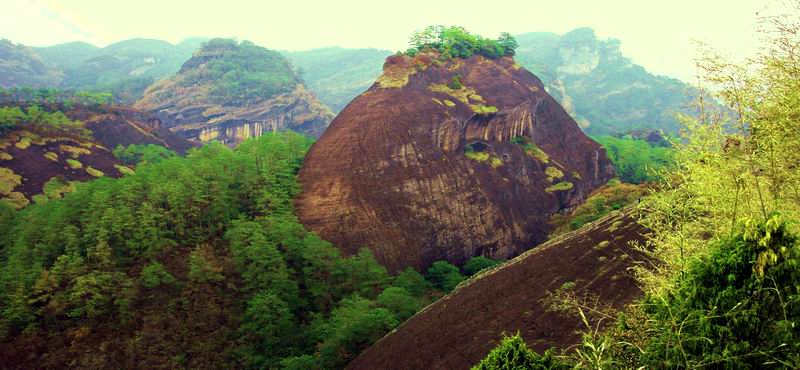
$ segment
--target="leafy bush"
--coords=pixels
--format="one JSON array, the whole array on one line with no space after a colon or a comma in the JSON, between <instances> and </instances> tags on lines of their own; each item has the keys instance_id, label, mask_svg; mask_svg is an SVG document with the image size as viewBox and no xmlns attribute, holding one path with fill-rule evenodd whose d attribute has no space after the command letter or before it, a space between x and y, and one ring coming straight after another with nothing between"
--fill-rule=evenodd
<instances>
[{"instance_id":1,"label":"leafy bush","mask_svg":"<svg viewBox=\"0 0 800 370\"><path fill-rule=\"evenodd\" d=\"M672 154L674 150L670 147L654 146L644 140L639 140L613 137L611 136L602 136L593 138L604 147L620 179L625 182L636 184L646 182L652 182L658 180L658 172L669 167L673 164Z\"/></svg>"},{"instance_id":2,"label":"leafy bush","mask_svg":"<svg viewBox=\"0 0 800 370\"><path fill-rule=\"evenodd\" d=\"M167 271L161 263L157 262L152 262L143 268L140 275L140 280L142 285L147 288L153 288L163 284L171 284L175 282L175 278Z\"/></svg>"},{"instance_id":3,"label":"leafy bush","mask_svg":"<svg viewBox=\"0 0 800 370\"><path fill-rule=\"evenodd\" d=\"M449 292L456 288L459 283L464 280L464 276L462 275L457 267L445 261L437 261L427 270L427 279L437 288L445 292Z\"/></svg>"},{"instance_id":4,"label":"leafy bush","mask_svg":"<svg viewBox=\"0 0 800 370\"><path fill-rule=\"evenodd\" d=\"M677 281L676 288L665 297L652 296L645 300L644 309L653 322L652 332L657 334L649 343L643 355L643 362L655 366L691 368L709 364L722 368L760 368L766 364L779 368L797 368L800 364L800 332L795 324L800 321L800 292L797 287L800 280L800 246L797 236L787 232L788 225L776 215L767 221L743 228L737 235L720 241L709 255L693 264Z\"/></svg>"},{"instance_id":5,"label":"leafy bush","mask_svg":"<svg viewBox=\"0 0 800 370\"><path fill-rule=\"evenodd\" d=\"M513 336L504 336L500 344L495 348L480 362L471 369L474 370L570 370L574 368L566 363L561 361L554 356L551 351L547 351L544 355L540 355L531 350L520 336L517 334Z\"/></svg>"},{"instance_id":6,"label":"leafy bush","mask_svg":"<svg viewBox=\"0 0 800 370\"><path fill-rule=\"evenodd\" d=\"M159 145L149 144L131 144L126 147L119 144L113 151L114 156L122 162L128 165L136 165L140 163L156 163L177 155L171 150Z\"/></svg>"},{"instance_id":7,"label":"leafy bush","mask_svg":"<svg viewBox=\"0 0 800 370\"><path fill-rule=\"evenodd\" d=\"M496 266L501 262L494 260L481 256L477 256L469 259L463 267L463 269L467 276L472 276L478 273L479 271Z\"/></svg>"}]
</instances>

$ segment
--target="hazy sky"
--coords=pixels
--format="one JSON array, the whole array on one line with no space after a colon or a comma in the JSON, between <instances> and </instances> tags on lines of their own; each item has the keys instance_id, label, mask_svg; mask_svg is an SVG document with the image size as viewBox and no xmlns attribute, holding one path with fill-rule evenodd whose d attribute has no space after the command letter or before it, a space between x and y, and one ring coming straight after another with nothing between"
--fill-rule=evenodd
<instances>
[{"instance_id":1,"label":"hazy sky","mask_svg":"<svg viewBox=\"0 0 800 370\"><path fill-rule=\"evenodd\" d=\"M495 36L503 30L515 34L537 31L562 33L578 27L593 27L601 38L613 37L621 40L623 52L652 72L693 81L692 59L694 52L691 40L701 40L738 57L753 54L757 49L759 37L753 32L757 28L758 12L763 12L765 6L780 7L780 0L627 0L609 1L591 0L579 1L557 0L540 1L490 0L473 1L425 0L362 1L358 0L285 0L281 1L231 0L215 1L199 0L0 0L0 37L37 47L78 40L86 41L99 46L134 37L157 38L175 43L190 36L231 37L250 40L268 48L294 50L337 45L347 47L372 47L396 50L405 49L409 33L432 24L451 24L464 26L471 31L486 36Z\"/></svg>"}]
</instances>

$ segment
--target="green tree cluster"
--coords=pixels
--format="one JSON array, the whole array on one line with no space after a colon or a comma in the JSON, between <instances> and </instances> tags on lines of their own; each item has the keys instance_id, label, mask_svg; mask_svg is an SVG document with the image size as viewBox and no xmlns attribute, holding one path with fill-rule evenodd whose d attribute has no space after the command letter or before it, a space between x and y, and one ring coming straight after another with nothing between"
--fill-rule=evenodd
<instances>
[{"instance_id":1,"label":"green tree cluster","mask_svg":"<svg viewBox=\"0 0 800 370\"><path fill-rule=\"evenodd\" d=\"M473 55L480 55L490 58L498 58L504 56L513 56L518 45L514 37L507 33L501 33L498 39L490 39L468 32L465 28L457 26L430 26L421 31L414 32L409 41L410 47L405 54L414 55L427 49L437 50L444 59L457 58L467 58Z\"/></svg>"},{"instance_id":2,"label":"green tree cluster","mask_svg":"<svg viewBox=\"0 0 800 370\"><path fill-rule=\"evenodd\" d=\"M102 178L76 186L73 192L17 212L0 208L0 342L3 348L34 337L40 344L75 330L91 330L96 341L79 344L85 356L48 347L48 357L57 364L78 363L93 364L103 332L109 329L121 349L144 356L138 366L168 362L171 366L269 368L339 368L439 294L419 272L409 268L392 277L367 249L347 258L329 243L306 231L294 215L292 200L299 190L295 176L312 141L289 131L249 140L232 149L214 142L180 157L144 145L117 149L122 158L148 162L133 174L118 179ZM462 277L455 266L450 265L438 285L447 290Z\"/></svg>"},{"instance_id":3,"label":"green tree cluster","mask_svg":"<svg viewBox=\"0 0 800 370\"><path fill-rule=\"evenodd\" d=\"M143 163L157 163L163 160L176 156L177 154L171 150L159 145L149 144L131 144L127 146L118 145L112 152L120 161L127 165L137 165Z\"/></svg>"},{"instance_id":4,"label":"green tree cluster","mask_svg":"<svg viewBox=\"0 0 800 370\"><path fill-rule=\"evenodd\" d=\"M242 102L253 99L263 99L291 91L299 82L289 61L280 53L256 45L248 41L237 42L229 39L212 39L203 45L203 50L220 50L219 55L208 62L197 78L207 81L213 81L213 86L211 94L215 99L227 101Z\"/></svg>"},{"instance_id":5,"label":"green tree cluster","mask_svg":"<svg viewBox=\"0 0 800 370\"><path fill-rule=\"evenodd\" d=\"M602 136L592 138L602 145L613 164L618 178L627 183L638 184L646 182L656 182L660 177L660 173L669 168L674 162L672 157L674 149L669 147L655 146L644 140L610 136Z\"/></svg>"},{"instance_id":6,"label":"green tree cluster","mask_svg":"<svg viewBox=\"0 0 800 370\"><path fill-rule=\"evenodd\" d=\"M37 105L31 105L22 108L17 106L0 107L0 133L12 130L23 125L30 125L33 130L43 130L57 134L62 134L68 136L76 136L80 138L92 138L92 133L88 129L84 128L83 123L77 120L72 120L59 110L49 111Z\"/></svg>"}]
</instances>

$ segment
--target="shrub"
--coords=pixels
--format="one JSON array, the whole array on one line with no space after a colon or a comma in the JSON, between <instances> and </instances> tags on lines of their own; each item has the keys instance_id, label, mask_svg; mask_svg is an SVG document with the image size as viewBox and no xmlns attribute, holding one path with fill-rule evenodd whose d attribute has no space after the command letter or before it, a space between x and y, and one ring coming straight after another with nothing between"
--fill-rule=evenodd
<instances>
[{"instance_id":1,"label":"shrub","mask_svg":"<svg viewBox=\"0 0 800 370\"><path fill-rule=\"evenodd\" d=\"M140 275L140 280L142 285L147 288L153 288L163 284L171 284L175 282L175 278L167 271L161 263L157 262L152 262L143 268Z\"/></svg>"},{"instance_id":2,"label":"shrub","mask_svg":"<svg viewBox=\"0 0 800 370\"><path fill-rule=\"evenodd\" d=\"M789 223L774 215L768 221L742 227L736 235L722 240L713 246L710 254L692 264L685 274L679 275L675 290L664 296L649 296L645 301L644 308L655 326L651 332L656 335L650 342L643 355L644 363L656 367L696 367L713 362L717 368L760 368L771 363L776 367L797 368L800 364L800 332L795 325L800 319L800 292L797 285L800 280L800 246L797 236L788 231Z\"/></svg>"},{"instance_id":3,"label":"shrub","mask_svg":"<svg viewBox=\"0 0 800 370\"><path fill-rule=\"evenodd\" d=\"M459 269L455 266L445 261L437 261L428 269L426 278L437 288L445 292L452 291L460 282L464 280L464 276L460 274Z\"/></svg>"},{"instance_id":4,"label":"shrub","mask_svg":"<svg viewBox=\"0 0 800 370\"><path fill-rule=\"evenodd\" d=\"M454 90L458 90L463 88L463 86L458 75L454 76L453 76L447 86L452 89Z\"/></svg>"},{"instance_id":5,"label":"shrub","mask_svg":"<svg viewBox=\"0 0 800 370\"><path fill-rule=\"evenodd\" d=\"M85 169L85 170L87 173L94 177L103 177L104 175L105 174L101 171L93 168L93 167L90 166Z\"/></svg>"},{"instance_id":6,"label":"shrub","mask_svg":"<svg viewBox=\"0 0 800 370\"><path fill-rule=\"evenodd\" d=\"M545 170L545 173L547 177L548 182L551 182L557 179L559 179L563 178L564 174L562 171L552 166L548 166Z\"/></svg>"},{"instance_id":7,"label":"shrub","mask_svg":"<svg viewBox=\"0 0 800 370\"><path fill-rule=\"evenodd\" d=\"M381 306L389 310L402 322L414 315L418 311L421 306L421 302L410 294L407 290L401 287L387 287L377 298L377 303Z\"/></svg>"},{"instance_id":8,"label":"shrub","mask_svg":"<svg viewBox=\"0 0 800 370\"><path fill-rule=\"evenodd\" d=\"M79 161L71 158L67 158L66 161L68 165L71 169L79 169L83 167L82 163Z\"/></svg>"},{"instance_id":9,"label":"shrub","mask_svg":"<svg viewBox=\"0 0 800 370\"><path fill-rule=\"evenodd\" d=\"M467 276L471 276L476 274L481 270L496 266L501 262L494 260L481 256L477 256L469 259L467 263L462 267Z\"/></svg>"},{"instance_id":10,"label":"shrub","mask_svg":"<svg viewBox=\"0 0 800 370\"><path fill-rule=\"evenodd\" d=\"M519 335L519 334L512 336L504 336L500 344L495 348L480 362L471 369L474 370L571 370L573 367L568 364L561 361L554 356L551 351L547 351L544 355L539 355L530 349Z\"/></svg>"}]
</instances>

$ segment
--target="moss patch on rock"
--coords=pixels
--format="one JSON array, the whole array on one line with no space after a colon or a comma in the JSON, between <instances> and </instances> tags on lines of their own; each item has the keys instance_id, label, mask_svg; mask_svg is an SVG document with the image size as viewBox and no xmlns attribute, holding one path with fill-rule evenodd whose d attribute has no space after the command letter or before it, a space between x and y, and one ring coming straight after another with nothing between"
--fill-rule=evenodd
<instances>
[{"instance_id":1,"label":"moss patch on rock","mask_svg":"<svg viewBox=\"0 0 800 370\"><path fill-rule=\"evenodd\" d=\"M103 177L104 175L104 173L102 171L95 169L90 166L88 166L85 170L86 172L92 176L97 177Z\"/></svg>"},{"instance_id":2,"label":"moss patch on rock","mask_svg":"<svg viewBox=\"0 0 800 370\"><path fill-rule=\"evenodd\" d=\"M549 193L550 193L558 191L565 191L570 190L572 189L574 185L570 182L560 182L544 189Z\"/></svg>"}]
</instances>

